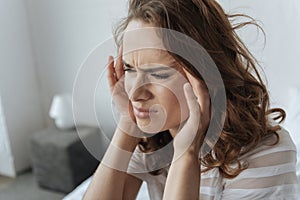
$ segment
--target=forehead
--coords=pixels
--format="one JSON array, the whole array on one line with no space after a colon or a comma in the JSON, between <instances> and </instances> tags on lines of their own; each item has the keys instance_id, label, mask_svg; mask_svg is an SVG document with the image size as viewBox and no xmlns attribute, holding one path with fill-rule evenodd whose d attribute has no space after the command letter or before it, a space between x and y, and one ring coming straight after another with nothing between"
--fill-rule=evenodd
<instances>
[{"instance_id":1,"label":"forehead","mask_svg":"<svg viewBox=\"0 0 300 200\"><path fill-rule=\"evenodd\" d=\"M126 51L132 51L137 49L154 48L161 49L165 49L161 38L157 34L160 29L151 24L147 24L139 20L134 20L128 23L128 25L124 32L123 39L123 50Z\"/></svg>"},{"instance_id":2,"label":"forehead","mask_svg":"<svg viewBox=\"0 0 300 200\"><path fill-rule=\"evenodd\" d=\"M167 52L163 50L157 49L139 49L141 50L137 50L130 52L126 53L125 51L123 54L123 59L125 62L134 66L138 66L155 64L159 64L169 66L175 62L175 59Z\"/></svg>"},{"instance_id":3,"label":"forehead","mask_svg":"<svg viewBox=\"0 0 300 200\"><path fill-rule=\"evenodd\" d=\"M167 64L174 61L173 57L167 52L162 40L158 35L158 28L151 24L147 24L142 21L138 20L132 20L128 25L124 33L123 38L123 60L129 63L136 65L140 65L153 63L160 64Z\"/></svg>"}]
</instances>

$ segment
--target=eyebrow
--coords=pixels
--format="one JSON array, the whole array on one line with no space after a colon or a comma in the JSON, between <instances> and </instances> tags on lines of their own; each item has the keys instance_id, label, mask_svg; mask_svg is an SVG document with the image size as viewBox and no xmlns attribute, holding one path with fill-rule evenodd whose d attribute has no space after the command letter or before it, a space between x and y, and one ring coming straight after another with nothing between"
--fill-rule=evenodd
<instances>
[{"instance_id":1,"label":"eyebrow","mask_svg":"<svg viewBox=\"0 0 300 200\"><path fill-rule=\"evenodd\" d=\"M149 68L145 69L141 69L143 72L150 73L148 72L152 73L150 72L164 71L171 70L171 67L165 66L161 66L159 67ZM123 60L124 65L129 68L134 68L133 66L127 63Z\"/></svg>"}]
</instances>

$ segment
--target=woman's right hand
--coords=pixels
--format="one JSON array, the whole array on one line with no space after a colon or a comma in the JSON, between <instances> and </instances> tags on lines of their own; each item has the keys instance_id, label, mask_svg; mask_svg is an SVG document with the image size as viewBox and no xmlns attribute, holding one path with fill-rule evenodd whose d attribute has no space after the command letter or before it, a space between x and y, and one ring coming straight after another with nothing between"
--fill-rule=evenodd
<instances>
[{"instance_id":1,"label":"woman's right hand","mask_svg":"<svg viewBox=\"0 0 300 200\"><path fill-rule=\"evenodd\" d=\"M118 57L115 64L113 56L109 56L108 61L109 62L108 67L108 78L110 90L112 96L114 107L115 105L121 116L130 116L128 108L129 103L129 99L124 87L124 76L125 74L123 69L122 52L122 48L120 48Z\"/></svg>"},{"instance_id":2,"label":"woman's right hand","mask_svg":"<svg viewBox=\"0 0 300 200\"><path fill-rule=\"evenodd\" d=\"M109 56L108 71L108 79L110 90L112 97L112 102L120 116L117 125L114 135L108 148L102 160L102 164L117 170L126 172L130 158L137 145L139 141L140 133L141 133L131 116L130 111L130 102L124 86L124 80L125 74L123 69L122 52L122 48L120 48L119 54L115 63L113 56Z\"/></svg>"},{"instance_id":3,"label":"woman's right hand","mask_svg":"<svg viewBox=\"0 0 300 200\"><path fill-rule=\"evenodd\" d=\"M109 61L108 68L108 76L109 86L112 97L113 104L119 113L120 115L118 123L117 121L118 128L122 130L124 132L132 136L138 137L142 137L141 132L137 126L135 122L135 120L131 103L125 90L124 83L125 73L123 68L122 53L122 47L120 47L118 58L117 59L115 64L113 56L109 56L108 63Z\"/></svg>"}]
</instances>

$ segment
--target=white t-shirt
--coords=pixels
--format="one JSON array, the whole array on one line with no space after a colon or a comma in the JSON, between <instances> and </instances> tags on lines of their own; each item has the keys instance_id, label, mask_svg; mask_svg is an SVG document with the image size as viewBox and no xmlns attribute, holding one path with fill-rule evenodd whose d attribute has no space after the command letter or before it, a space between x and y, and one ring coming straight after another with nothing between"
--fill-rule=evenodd
<instances>
[{"instance_id":1,"label":"white t-shirt","mask_svg":"<svg viewBox=\"0 0 300 200\"><path fill-rule=\"evenodd\" d=\"M288 132L282 128L279 132L280 139L279 143L274 146L267 145L264 143L242 157L240 158L243 160L247 160L249 164L248 168L240 173L236 178L232 179L222 178L217 167L207 172L201 174L200 199L203 200L209 199L218 200L220 199L225 200L248 199L246 200L265 199L275 200L288 199L300 199L299 192L298 195L299 185L296 175L296 148L290 137ZM160 153L152 156L141 153L137 147L128 166L128 172L142 180L147 182L148 193L151 200L161 200L163 196L163 193L167 177L169 166L164 167L161 174L155 176L148 173L147 170L155 165L155 160L163 160L170 161L172 156Z\"/></svg>"}]
</instances>

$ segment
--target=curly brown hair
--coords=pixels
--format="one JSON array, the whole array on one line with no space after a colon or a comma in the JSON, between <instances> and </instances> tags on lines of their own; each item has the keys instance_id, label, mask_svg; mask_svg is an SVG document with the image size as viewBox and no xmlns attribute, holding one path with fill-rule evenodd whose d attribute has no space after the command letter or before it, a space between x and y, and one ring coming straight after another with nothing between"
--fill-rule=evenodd
<instances>
[{"instance_id":1,"label":"curly brown hair","mask_svg":"<svg viewBox=\"0 0 300 200\"><path fill-rule=\"evenodd\" d=\"M276 136L273 145L278 144L279 138L278 131L281 126L271 126L268 117L272 114L274 120L279 120L280 124L285 118L285 113L283 109L279 108L270 108L269 96L265 85L257 69L258 63L237 34L236 30L250 24L254 25L263 31L253 18L242 14L229 15L225 13L221 6L214 0L130 0L129 3L128 15L118 25L115 30L115 36L116 42L119 46L122 41L122 34L131 20L141 20L146 23L152 24L159 27L174 30L183 33L198 42L209 54L215 63L220 73L223 80L226 94L226 101L227 105L224 124L221 134L217 142L213 147L213 150L200 160L202 165L206 167L205 171L218 167L222 176L228 178L234 178L248 166L242 165L239 158L253 149L267 137ZM145 152L149 151L153 151L167 144L173 138L165 135L169 132L164 130L163 134L158 134L150 138L142 139L139 145L141 150ZM203 80L201 74L190 64L184 59L177 55L170 53L174 58L183 64L184 68L197 78ZM237 17L245 17L251 20L242 23L232 24ZM169 41L163 40L166 46L172 46ZM151 173L158 174L159 170ZM236 164L237 167L231 167Z\"/></svg>"}]
</instances>

